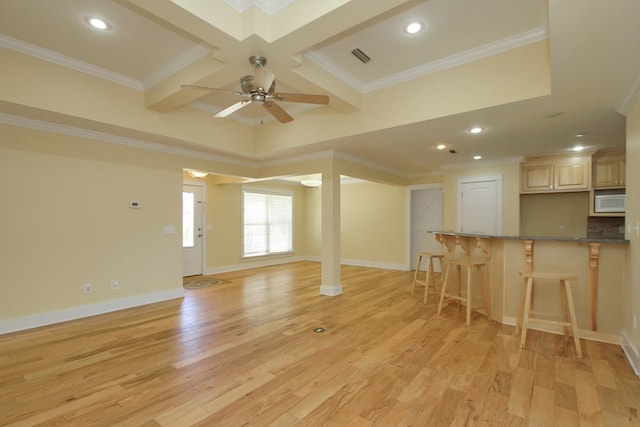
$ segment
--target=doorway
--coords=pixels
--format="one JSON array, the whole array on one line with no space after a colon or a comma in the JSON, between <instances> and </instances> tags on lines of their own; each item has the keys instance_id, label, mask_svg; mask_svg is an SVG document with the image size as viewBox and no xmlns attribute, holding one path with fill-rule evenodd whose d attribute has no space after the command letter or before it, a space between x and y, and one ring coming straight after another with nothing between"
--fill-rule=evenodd
<instances>
[{"instance_id":1,"label":"doorway","mask_svg":"<svg viewBox=\"0 0 640 427\"><path fill-rule=\"evenodd\" d=\"M204 212L203 187L195 185L184 184L182 196L183 218L182 237L183 235L183 277L203 274L204 240L203 223Z\"/></svg>"},{"instance_id":2,"label":"doorway","mask_svg":"<svg viewBox=\"0 0 640 427\"><path fill-rule=\"evenodd\" d=\"M412 189L410 193L410 226L411 230L410 243L411 247L410 252L410 268L414 270L418 252L423 251L438 253L442 253L442 246L429 231L442 231L443 225L443 193L441 188L431 188L429 189ZM436 268L440 267L436 263Z\"/></svg>"}]
</instances>

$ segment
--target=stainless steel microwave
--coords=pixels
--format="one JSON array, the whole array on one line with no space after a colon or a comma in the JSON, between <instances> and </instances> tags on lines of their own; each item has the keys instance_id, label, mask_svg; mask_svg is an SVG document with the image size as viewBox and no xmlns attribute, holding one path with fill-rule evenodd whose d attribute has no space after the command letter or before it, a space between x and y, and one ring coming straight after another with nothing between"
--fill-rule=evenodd
<instances>
[{"instance_id":1,"label":"stainless steel microwave","mask_svg":"<svg viewBox=\"0 0 640 427\"><path fill-rule=\"evenodd\" d=\"M624 213L626 206L625 198L625 194L596 194L594 197L594 211L597 213Z\"/></svg>"}]
</instances>

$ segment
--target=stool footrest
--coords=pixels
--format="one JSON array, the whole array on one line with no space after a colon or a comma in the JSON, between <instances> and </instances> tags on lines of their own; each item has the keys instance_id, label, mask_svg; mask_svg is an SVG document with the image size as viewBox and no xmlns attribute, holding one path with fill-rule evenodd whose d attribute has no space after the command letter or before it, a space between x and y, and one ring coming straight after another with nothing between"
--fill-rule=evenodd
<instances>
[{"instance_id":1,"label":"stool footrest","mask_svg":"<svg viewBox=\"0 0 640 427\"><path fill-rule=\"evenodd\" d=\"M572 326L572 322L565 322L552 320L533 318L528 318L528 323L535 323L552 325L567 326Z\"/></svg>"}]
</instances>

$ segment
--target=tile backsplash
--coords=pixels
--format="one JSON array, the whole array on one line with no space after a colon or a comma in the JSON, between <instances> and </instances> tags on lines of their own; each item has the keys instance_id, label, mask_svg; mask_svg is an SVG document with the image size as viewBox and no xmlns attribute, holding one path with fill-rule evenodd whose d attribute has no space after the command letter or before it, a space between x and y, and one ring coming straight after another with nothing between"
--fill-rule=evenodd
<instances>
[{"instance_id":1,"label":"tile backsplash","mask_svg":"<svg viewBox=\"0 0 640 427\"><path fill-rule=\"evenodd\" d=\"M589 216L587 223L587 237L598 238L618 238L623 239L624 237L625 217L597 217Z\"/></svg>"}]
</instances>

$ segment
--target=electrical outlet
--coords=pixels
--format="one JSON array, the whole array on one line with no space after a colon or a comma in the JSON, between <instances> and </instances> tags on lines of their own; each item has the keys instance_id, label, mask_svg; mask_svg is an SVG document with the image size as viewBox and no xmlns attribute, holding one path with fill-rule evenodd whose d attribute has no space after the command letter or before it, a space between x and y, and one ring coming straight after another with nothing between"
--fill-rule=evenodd
<instances>
[{"instance_id":1,"label":"electrical outlet","mask_svg":"<svg viewBox=\"0 0 640 427\"><path fill-rule=\"evenodd\" d=\"M91 293L93 289L92 288L92 284L90 283L86 283L84 286L84 292L87 293Z\"/></svg>"},{"instance_id":2,"label":"electrical outlet","mask_svg":"<svg viewBox=\"0 0 640 427\"><path fill-rule=\"evenodd\" d=\"M113 290L117 290L119 287L119 281L116 279L112 279L111 282L111 289Z\"/></svg>"}]
</instances>

